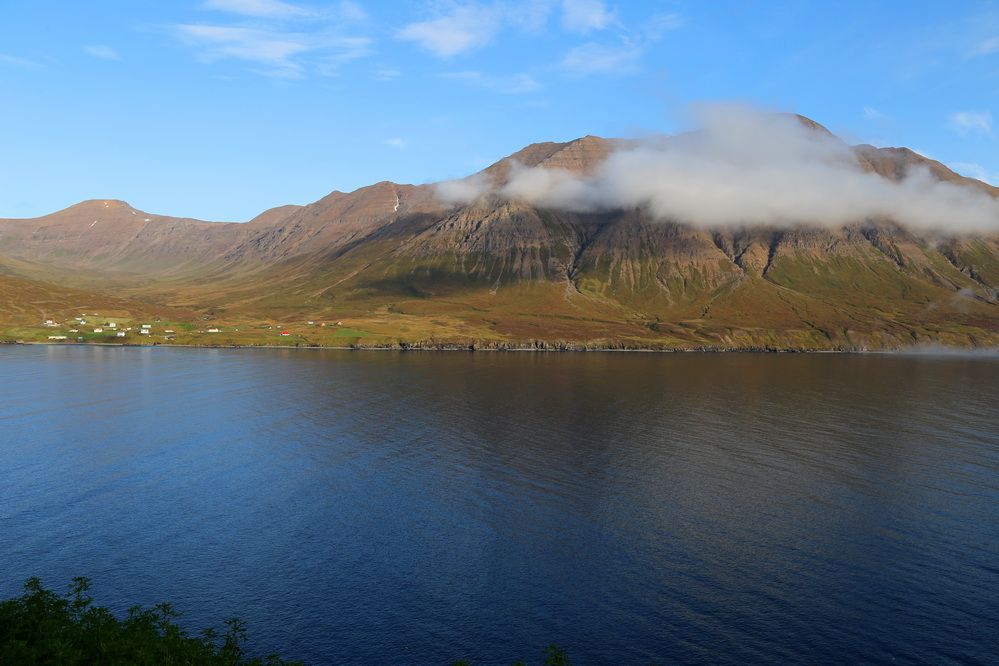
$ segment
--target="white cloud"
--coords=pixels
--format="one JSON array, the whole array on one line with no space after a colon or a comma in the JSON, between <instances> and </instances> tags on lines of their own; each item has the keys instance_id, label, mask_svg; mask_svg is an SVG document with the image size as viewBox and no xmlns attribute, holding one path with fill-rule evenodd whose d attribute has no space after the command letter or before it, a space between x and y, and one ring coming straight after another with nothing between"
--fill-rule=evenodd
<instances>
[{"instance_id":1,"label":"white cloud","mask_svg":"<svg viewBox=\"0 0 999 666\"><path fill-rule=\"evenodd\" d=\"M650 41L657 41L667 32L681 28L684 24L684 18L679 13L665 13L658 14L646 21L641 30L644 37Z\"/></svg>"},{"instance_id":2,"label":"white cloud","mask_svg":"<svg viewBox=\"0 0 999 666\"><path fill-rule=\"evenodd\" d=\"M949 125L961 135L978 134L992 136L992 116L990 112L984 111L962 111L951 114L949 118Z\"/></svg>"},{"instance_id":3,"label":"white cloud","mask_svg":"<svg viewBox=\"0 0 999 666\"><path fill-rule=\"evenodd\" d=\"M370 38L364 37L352 37L326 36L315 40L313 44L315 49L325 52L317 60L316 70L321 74L328 76L335 76L339 74L340 67L344 64L369 55L372 51Z\"/></svg>"},{"instance_id":4,"label":"white cloud","mask_svg":"<svg viewBox=\"0 0 999 666\"><path fill-rule=\"evenodd\" d=\"M6 54L0 54L0 64L5 64L28 69L32 69L41 68L41 64L31 60Z\"/></svg>"},{"instance_id":5,"label":"white cloud","mask_svg":"<svg viewBox=\"0 0 999 666\"><path fill-rule=\"evenodd\" d=\"M864 116L868 119L875 120L879 120L884 119L887 117L877 109L870 106L864 106L863 109Z\"/></svg>"},{"instance_id":6,"label":"white cloud","mask_svg":"<svg viewBox=\"0 0 999 666\"><path fill-rule=\"evenodd\" d=\"M504 16L499 6L472 4L452 6L451 11L429 20L411 23L397 31L396 36L400 39L413 42L440 57L447 58L482 47L490 43L502 26Z\"/></svg>"},{"instance_id":7,"label":"white cloud","mask_svg":"<svg viewBox=\"0 0 999 666\"><path fill-rule=\"evenodd\" d=\"M607 28L617 23L617 16L608 9L602 0L562 0L562 24L565 29L571 32L584 33Z\"/></svg>"},{"instance_id":8,"label":"white cloud","mask_svg":"<svg viewBox=\"0 0 999 666\"><path fill-rule=\"evenodd\" d=\"M439 196L448 201L470 201L485 195L520 200L542 207L576 211L644 209L656 218L711 228L732 225L819 225L834 226L888 218L913 228L994 232L999 229L999 201L975 189L937 180L925 169L914 169L898 183L861 169L852 150L838 139L808 128L792 115L764 113L732 105L715 105L700 108L701 131L675 136L648 139L613 152L591 175L584 176L557 169L514 167L507 182L493 189L481 177L443 183L438 188Z\"/></svg>"},{"instance_id":9,"label":"white cloud","mask_svg":"<svg viewBox=\"0 0 999 666\"><path fill-rule=\"evenodd\" d=\"M999 37L994 37L989 39L988 39L979 44L973 52L973 55L980 56L988 55L999 51Z\"/></svg>"},{"instance_id":10,"label":"white cloud","mask_svg":"<svg viewBox=\"0 0 999 666\"><path fill-rule=\"evenodd\" d=\"M196 48L201 58L209 62L224 59L244 60L264 66L262 73L281 77L296 78L304 75L305 66L299 57L309 53L316 55L314 67L318 72L325 74L335 73L336 67L345 62L359 58L370 52L370 39L363 37L348 37L326 34L282 31L263 28L252 28L236 26L187 24L175 26L182 39Z\"/></svg>"},{"instance_id":11,"label":"white cloud","mask_svg":"<svg viewBox=\"0 0 999 666\"><path fill-rule=\"evenodd\" d=\"M400 77L402 73L399 69L389 67L378 68L374 73L374 78L378 81L391 81Z\"/></svg>"},{"instance_id":12,"label":"white cloud","mask_svg":"<svg viewBox=\"0 0 999 666\"><path fill-rule=\"evenodd\" d=\"M337 14L341 20L358 23L367 21L369 17L366 11L357 3L350 0L342 0L337 7Z\"/></svg>"},{"instance_id":13,"label":"white cloud","mask_svg":"<svg viewBox=\"0 0 999 666\"><path fill-rule=\"evenodd\" d=\"M952 162L946 165L959 174L969 177L994 185L999 184L999 173L990 171L983 166L977 163L959 162Z\"/></svg>"},{"instance_id":14,"label":"white cloud","mask_svg":"<svg viewBox=\"0 0 999 666\"><path fill-rule=\"evenodd\" d=\"M183 42L192 48L201 61L239 60L254 64L256 73L285 78L301 78L309 74L336 76L343 64L369 54L372 50L372 40L366 36L345 34L345 26L360 30L369 17L362 7L352 0L326 3L320 9L281 0L203 0L201 8L241 15L235 22L188 23L175 25L170 29Z\"/></svg>"},{"instance_id":15,"label":"white cloud","mask_svg":"<svg viewBox=\"0 0 999 666\"><path fill-rule=\"evenodd\" d=\"M615 12L607 7L603 0L513 0L486 2L474 0L442 0L430 6L436 10L430 18L405 25L394 34L399 39L412 42L441 58L449 58L483 48L496 40L499 34L508 29L518 30L523 33L538 33L544 29L554 12L558 9L559 25L565 31L581 34L618 27L622 33L623 46L617 47L585 44L572 51L585 56L587 51L600 49L604 61L615 58L633 59L637 57L646 45L659 39L667 31L678 28L684 21L677 13L656 14L650 17L634 30L626 30ZM598 63L595 68L577 67L578 71L607 71ZM576 65L573 53L566 55L570 66Z\"/></svg>"},{"instance_id":16,"label":"white cloud","mask_svg":"<svg viewBox=\"0 0 999 666\"><path fill-rule=\"evenodd\" d=\"M407 148L409 144L408 140L398 137L394 137L383 140L383 144L390 147L400 150Z\"/></svg>"},{"instance_id":17,"label":"white cloud","mask_svg":"<svg viewBox=\"0 0 999 666\"><path fill-rule=\"evenodd\" d=\"M505 94L521 94L535 92L542 88L541 84L531 76L523 73L510 75L488 75L478 71L462 71L458 72L448 72L441 74L442 78L457 80L482 88Z\"/></svg>"},{"instance_id":18,"label":"white cloud","mask_svg":"<svg viewBox=\"0 0 999 666\"><path fill-rule=\"evenodd\" d=\"M284 17L309 15L309 11L296 5L278 0L206 0L203 4L204 8L208 9L228 12L257 17Z\"/></svg>"},{"instance_id":19,"label":"white cloud","mask_svg":"<svg viewBox=\"0 0 999 666\"><path fill-rule=\"evenodd\" d=\"M83 47L84 52L93 57L106 60L120 60L120 56L114 48L106 45L92 45Z\"/></svg>"},{"instance_id":20,"label":"white cloud","mask_svg":"<svg viewBox=\"0 0 999 666\"><path fill-rule=\"evenodd\" d=\"M592 41L577 46L569 50L563 57L561 63L562 68L576 75L603 74L628 74L637 70L641 58L649 47L661 38L667 32L683 26L683 19L678 13L654 15L635 31L620 31L618 44L609 44Z\"/></svg>"},{"instance_id":21,"label":"white cloud","mask_svg":"<svg viewBox=\"0 0 999 666\"><path fill-rule=\"evenodd\" d=\"M487 194L490 189L486 177L481 174L476 174L463 179L444 181L435 186L436 195L443 201L450 203L469 203Z\"/></svg>"},{"instance_id":22,"label":"white cloud","mask_svg":"<svg viewBox=\"0 0 999 666\"><path fill-rule=\"evenodd\" d=\"M302 34L273 32L268 30L242 27L207 25L180 25L176 28L185 39L198 47L202 58L208 61L229 58L245 60L267 66L272 73L288 76L298 76L303 68L293 57L309 50L307 36Z\"/></svg>"},{"instance_id":23,"label":"white cloud","mask_svg":"<svg viewBox=\"0 0 999 666\"><path fill-rule=\"evenodd\" d=\"M555 0L525 0L518 3L507 2L495 5L503 14L504 21L513 27L525 32L531 33L543 30L546 26L553 9Z\"/></svg>"},{"instance_id":24,"label":"white cloud","mask_svg":"<svg viewBox=\"0 0 999 666\"><path fill-rule=\"evenodd\" d=\"M642 48L638 45L627 43L616 46L610 46L592 42L572 48L563 58L561 64L563 68L577 74L614 73L627 73L634 70L643 52Z\"/></svg>"}]
</instances>

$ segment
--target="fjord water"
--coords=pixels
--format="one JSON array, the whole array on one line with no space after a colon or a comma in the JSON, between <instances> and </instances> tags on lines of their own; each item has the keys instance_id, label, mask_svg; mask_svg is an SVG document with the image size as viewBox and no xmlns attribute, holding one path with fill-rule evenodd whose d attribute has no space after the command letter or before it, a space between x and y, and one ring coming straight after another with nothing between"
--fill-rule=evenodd
<instances>
[{"instance_id":1,"label":"fjord water","mask_svg":"<svg viewBox=\"0 0 999 666\"><path fill-rule=\"evenodd\" d=\"M32 574L60 587L76 574L92 577L97 601L122 612L131 602L173 601L191 629L217 625L234 613L248 621L252 650L323 663L446 663L462 657L483 665L533 658L551 641L566 647L574 664L723 663L996 663L999 653L999 359L972 356L439 353L38 347L0 347L0 594L8 598Z\"/></svg>"}]
</instances>

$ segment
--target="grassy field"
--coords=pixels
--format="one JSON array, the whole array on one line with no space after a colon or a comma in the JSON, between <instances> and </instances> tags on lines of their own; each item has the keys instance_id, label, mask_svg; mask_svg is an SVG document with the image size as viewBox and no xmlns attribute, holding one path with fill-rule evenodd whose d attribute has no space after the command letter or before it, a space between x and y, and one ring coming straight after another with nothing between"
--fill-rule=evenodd
<instances>
[{"instance_id":1,"label":"grassy field","mask_svg":"<svg viewBox=\"0 0 999 666\"><path fill-rule=\"evenodd\" d=\"M888 349L934 343L968 347L999 346L999 336L994 329L956 321L916 322L886 312L884 320L840 322L839 327L826 323L826 329L816 325L779 328L773 327L775 314L760 306L761 327L726 324L723 306L713 317L687 320L658 320L637 316L615 319L587 316L583 313L544 315L477 310L473 314L413 312L417 309L403 302L401 311L385 311L356 316L341 326L283 322L263 326L257 321L235 319L182 322L174 321L153 323L150 335L138 335L139 321L122 317L119 326L133 328L122 339L113 332L93 333L89 326L71 334L68 323L53 327L20 325L0 326L0 342L48 342L49 335L67 335L63 344L96 343L143 345L360 347L481 348L539 348L700 349L764 349L783 350ZM808 309L809 304L789 300L788 308Z\"/></svg>"},{"instance_id":2,"label":"grassy field","mask_svg":"<svg viewBox=\"0 0 999 666\"><path fill-rule=\"evenodd\" d=\"M49 335L67 335L65 344L96 343L153 345L474 348L752 349L813 350L893 349L928 344L979 347L999 345L999 307L968 277L937 257L924 268L898 268L871 250L869 254L794 255L777 259L766 276L707 265L657 274L647 262L593 264L573 283L551 279L492 282L472 277L435 280L445 273L441 264L394 264L390 273L340 280L310 273L304 281L210 285L173 283L156 287L107 288L116 295L0 274L0 342L48 342ZM114 322L126 335L120 338L110 329L94 334L93 327ZM137 333L143 323L151 325L149 336ZM57 327L42 326L44 319L55 320ZM86 326L75 320L86 312Z\"/></svg>"}]
</instances>

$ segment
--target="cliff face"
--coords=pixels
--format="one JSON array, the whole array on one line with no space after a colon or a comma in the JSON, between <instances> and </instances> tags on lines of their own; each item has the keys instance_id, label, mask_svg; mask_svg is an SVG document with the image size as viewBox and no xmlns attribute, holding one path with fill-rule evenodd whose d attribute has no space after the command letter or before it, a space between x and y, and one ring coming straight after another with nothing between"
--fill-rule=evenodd
<instances>
[{"instance_id":1,"label":"cliff face","mask_svg":"<svg viewBox=\"0 0 999 666\"><path fill-rule=\"evenodd\" d=\"M839 228L762 226L705 228L654 218L642 209L582 213L540 208L521 201L486 194L463 206L438 200L434 187L383 182L349 193L334 192L311 205L275 208L244 224L210 222L150 215L117 201L88 201L48 216L27 220L0 220L0 269L23 279L59 279L67 286L108 284L133 298L261 316L273 309L372 311L401 304L424 315L482 319L500 337L543 339L546 333L564 339L614 339L695 341L703 345L757 346L780 340L782 346L821 347L878 346L928 338L970 345L999 341L999 240L995 236L916 233L892 220L862 220ZM558 169L589 175L623 141L586 137L572 142L534 144L485 169L477 178L495 188L509 180L514 165ZM940 164L904 148L853 147L860 168L896 182L916 167L927 169L934 178L997 196L997 188L959 176Z\"/></svg>"}]
</instances>

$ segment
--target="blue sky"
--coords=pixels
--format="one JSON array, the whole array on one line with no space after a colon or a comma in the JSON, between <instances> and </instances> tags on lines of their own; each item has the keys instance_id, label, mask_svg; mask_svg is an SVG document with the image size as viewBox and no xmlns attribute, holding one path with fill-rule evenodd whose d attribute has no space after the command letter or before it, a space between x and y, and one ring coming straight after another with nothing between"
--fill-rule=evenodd
<instances>
[{"instance_id":1,"label":"blue sky","mask_svg":"<svg viewBox=\"0 0 999 666\"><path fill-rule=\"evenodd\" d=\"M332 190L348 190L382 180L419 183L464 176L534 141L569 139L588 134L627 136L684 130L688 106L704 101L736 101L806 114L853 142L909 146L964 172L999 184L993 112L999 113L999 5L991 2L743 2L551 0L446 1L197 0L162 2L131 0L2 0L0 10L0 217L44 214L87 198L119 198L149 212L242 221L275 204L312 202Z\"/></svg>"}]
</instances>

